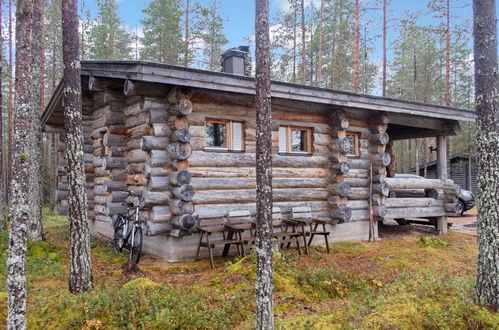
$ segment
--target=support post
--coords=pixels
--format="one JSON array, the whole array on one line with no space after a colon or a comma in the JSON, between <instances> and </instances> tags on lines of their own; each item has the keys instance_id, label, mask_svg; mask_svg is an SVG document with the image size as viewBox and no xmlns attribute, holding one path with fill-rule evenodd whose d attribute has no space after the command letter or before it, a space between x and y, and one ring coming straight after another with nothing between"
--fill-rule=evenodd
<instances>
[{"instance_id":1,"label":"support post","mask_svg":"<svg viewBox=\"0 0 499 330\"><path fill-rule=\"evenodd\" d=\"M438 178L441 180L448 180L447 163L447 136L437 136L436 140L437 144L437 162ZM443 235L447 233L447 216L438 216L437 219L437 227L438 233Z\"/></svg>"}]
</instances>

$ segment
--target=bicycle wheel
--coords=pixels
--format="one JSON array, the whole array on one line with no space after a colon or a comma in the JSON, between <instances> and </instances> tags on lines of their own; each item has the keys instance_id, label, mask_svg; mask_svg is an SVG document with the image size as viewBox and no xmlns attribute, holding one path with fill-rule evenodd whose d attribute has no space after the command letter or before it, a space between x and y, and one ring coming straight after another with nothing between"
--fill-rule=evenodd
<instances>
[{"instance_id":1,"label":"bicycle wheel","mask_svg":"<svg viewBox=\"0 0 499 330\"><path fill-rule=\"evenodd\" d=\"M125 239L128 228L127 218L122 215L119 215L116 221L114 226L113 247L115 251L120 252L122 251L125 244Z\"/></svg>"},{"instance_id":2,"label":"bicycle wheel","mask_svg":"<svg viewBox=\"0 0 499 330\"><path fill-rule=\"evenodd\" d=\"M132 228L132 234L130 238L130 263L134 266L138 264L140 260L142 249L143 237L142 230L143 229L139 226Z\"/></svg>"}]
</instances>

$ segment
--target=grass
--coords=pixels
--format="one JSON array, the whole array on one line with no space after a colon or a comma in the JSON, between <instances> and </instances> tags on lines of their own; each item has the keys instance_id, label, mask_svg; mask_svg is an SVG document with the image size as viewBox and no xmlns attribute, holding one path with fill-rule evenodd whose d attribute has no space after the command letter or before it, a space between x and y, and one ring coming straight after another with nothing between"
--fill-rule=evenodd
<instances>
[{"instance_id":1,"label":"grass","mask_svg":"<svg viewBox=\"0 0 499 330\"><path fill-rule=\"evenodd\" d=\"M362 242L344 242L332 244L332 254L325 254L322 249L312 249L311 256L299 257L289 252L275 254L275 301L276 327L284 329L353 329L362 328L387 329L499 329L499 315L473 302L476 247L473 237L452 232L448 235L437 238L418 235L406 235L372 243ZM69 294L67 290L68 250L68 227L66 218L53 215L44 210L46 242L30 242L28 256L28 328L78 329L159 328L175 329L254 328L254 299L255 257L251 254L241 259L226 259L224 266L211 270L206 260L169 264L151 256L146 256L136 274L128 275L123 272L126 257L113 251L109 243L98 239L91 239L95 287L93 291L77 295ZM0 231L0 324L4 325L6 316L6 280L7 234Z\"/></svg>"}]
</instances>

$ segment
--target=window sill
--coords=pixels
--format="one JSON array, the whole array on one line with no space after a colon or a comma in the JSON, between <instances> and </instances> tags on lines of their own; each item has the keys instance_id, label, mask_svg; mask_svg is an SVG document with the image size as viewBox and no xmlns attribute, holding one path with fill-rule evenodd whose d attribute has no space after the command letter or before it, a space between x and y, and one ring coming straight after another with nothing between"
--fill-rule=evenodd
<instances>
[{"instance_id":1,"label":"window sill","mask_svg":"<svg viewBox=\"0 0 499 330\"><path fill-rule=\"evenodd\" d=\"M283 156L302 156L309 157L313 155L312 153L308 152L289 152L291 153L283 152L279 152L278 155Z\"/></svg>"},{"instance_id":2,"label":"window sill","mask_svg":"<svg viewBox=\"0 0 499 330\"><path fill-rule=\"evenodd\" d=\"M205 147L204 152L222 153L245 153L245 150L229 150L225 148L206 148Z\"/></svg>"}]
</instances>

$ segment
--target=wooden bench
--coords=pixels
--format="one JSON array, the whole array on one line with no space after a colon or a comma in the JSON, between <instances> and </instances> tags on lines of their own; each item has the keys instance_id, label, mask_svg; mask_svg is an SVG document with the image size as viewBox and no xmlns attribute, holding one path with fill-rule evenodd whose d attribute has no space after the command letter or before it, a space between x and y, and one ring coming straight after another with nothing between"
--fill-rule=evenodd
<instances>
[{"instance_id":1,"label":"wooden bench","mask_svg":"<svg viewBox=\"0 0 499 330\"><path fill-rule=\"evenodd\" d=\"M197 261L200 252L200 248L203 247L208 248L209 255L210 259L211 267L214 268L214 264L212 248L222 245L230 249L230 245L235 244L239 255L243 257L244 253L243 240L242 241L240 230L234 228L226 223L225 217L221 216L208 216L206 217L198 217L198 228L200 232L200 238L195 260ZM223 238L215 240L210 239L212 233L221 233ZM203 237L205 237L206 241L203 241Z\"/></svg>"},{"instance_id":2,"label":"wooden bench","mask_svg":"<svg viewBox=\"0 0 499 330\"><path fill-rule=\"evenodd\" d=\"M274 230L273 237L277 240L280 245L281 250L286 242L289 248L291 243L295 242L297 247L299 255L301 255L301 250L299 240L302 235L302 233L296 231L296 223L282 218L281 209L276 207L277 208L273 208L272 222ZM280 232L275 232L275 228L279 228ZM293 228L290 233L289 228Z\"/></svg>"},{"instance_id":3,"label":"wooden bench","mask_svg":"<svg viewBox=\"0 0 499 330\"><path fill-rule=\"evenodd\" d=\"M239 235L239 238L243 241L245 245L253 245L256 243L255 228L255 224L251 217L250 211L246 210L240 210L236 211L232 211L228 213L227 218L228 222L227 226L232 230ZM243 236L244 233L249 233L249 235L247 234ZM243 253L244 255L244 248Z\"/></svg>"},{"instance_id":4,"label":"wooden bench","mask_svg":"<svg viewBox=\"0 0 499 330\"><path fill-rule=\"evenodd\" d=\"M327 253L331 252L330 251L328 240L328 236L330 235L330 231L326 230L325 224L330 223L326 220L314 218L312 216L310 207L296 207L292 209L292 216L291 220L295 222L300 225L301 233L304 240L306 254L310 253L309 252L308 246L310 246L313 240L316 235L320 235L324 236L326 244ZM305 230L308 225L311 230ZM306 236L310 236L307 243ZM319 229L319 225L322 225L322 230Z\"/></svg>"}]
</instances>

